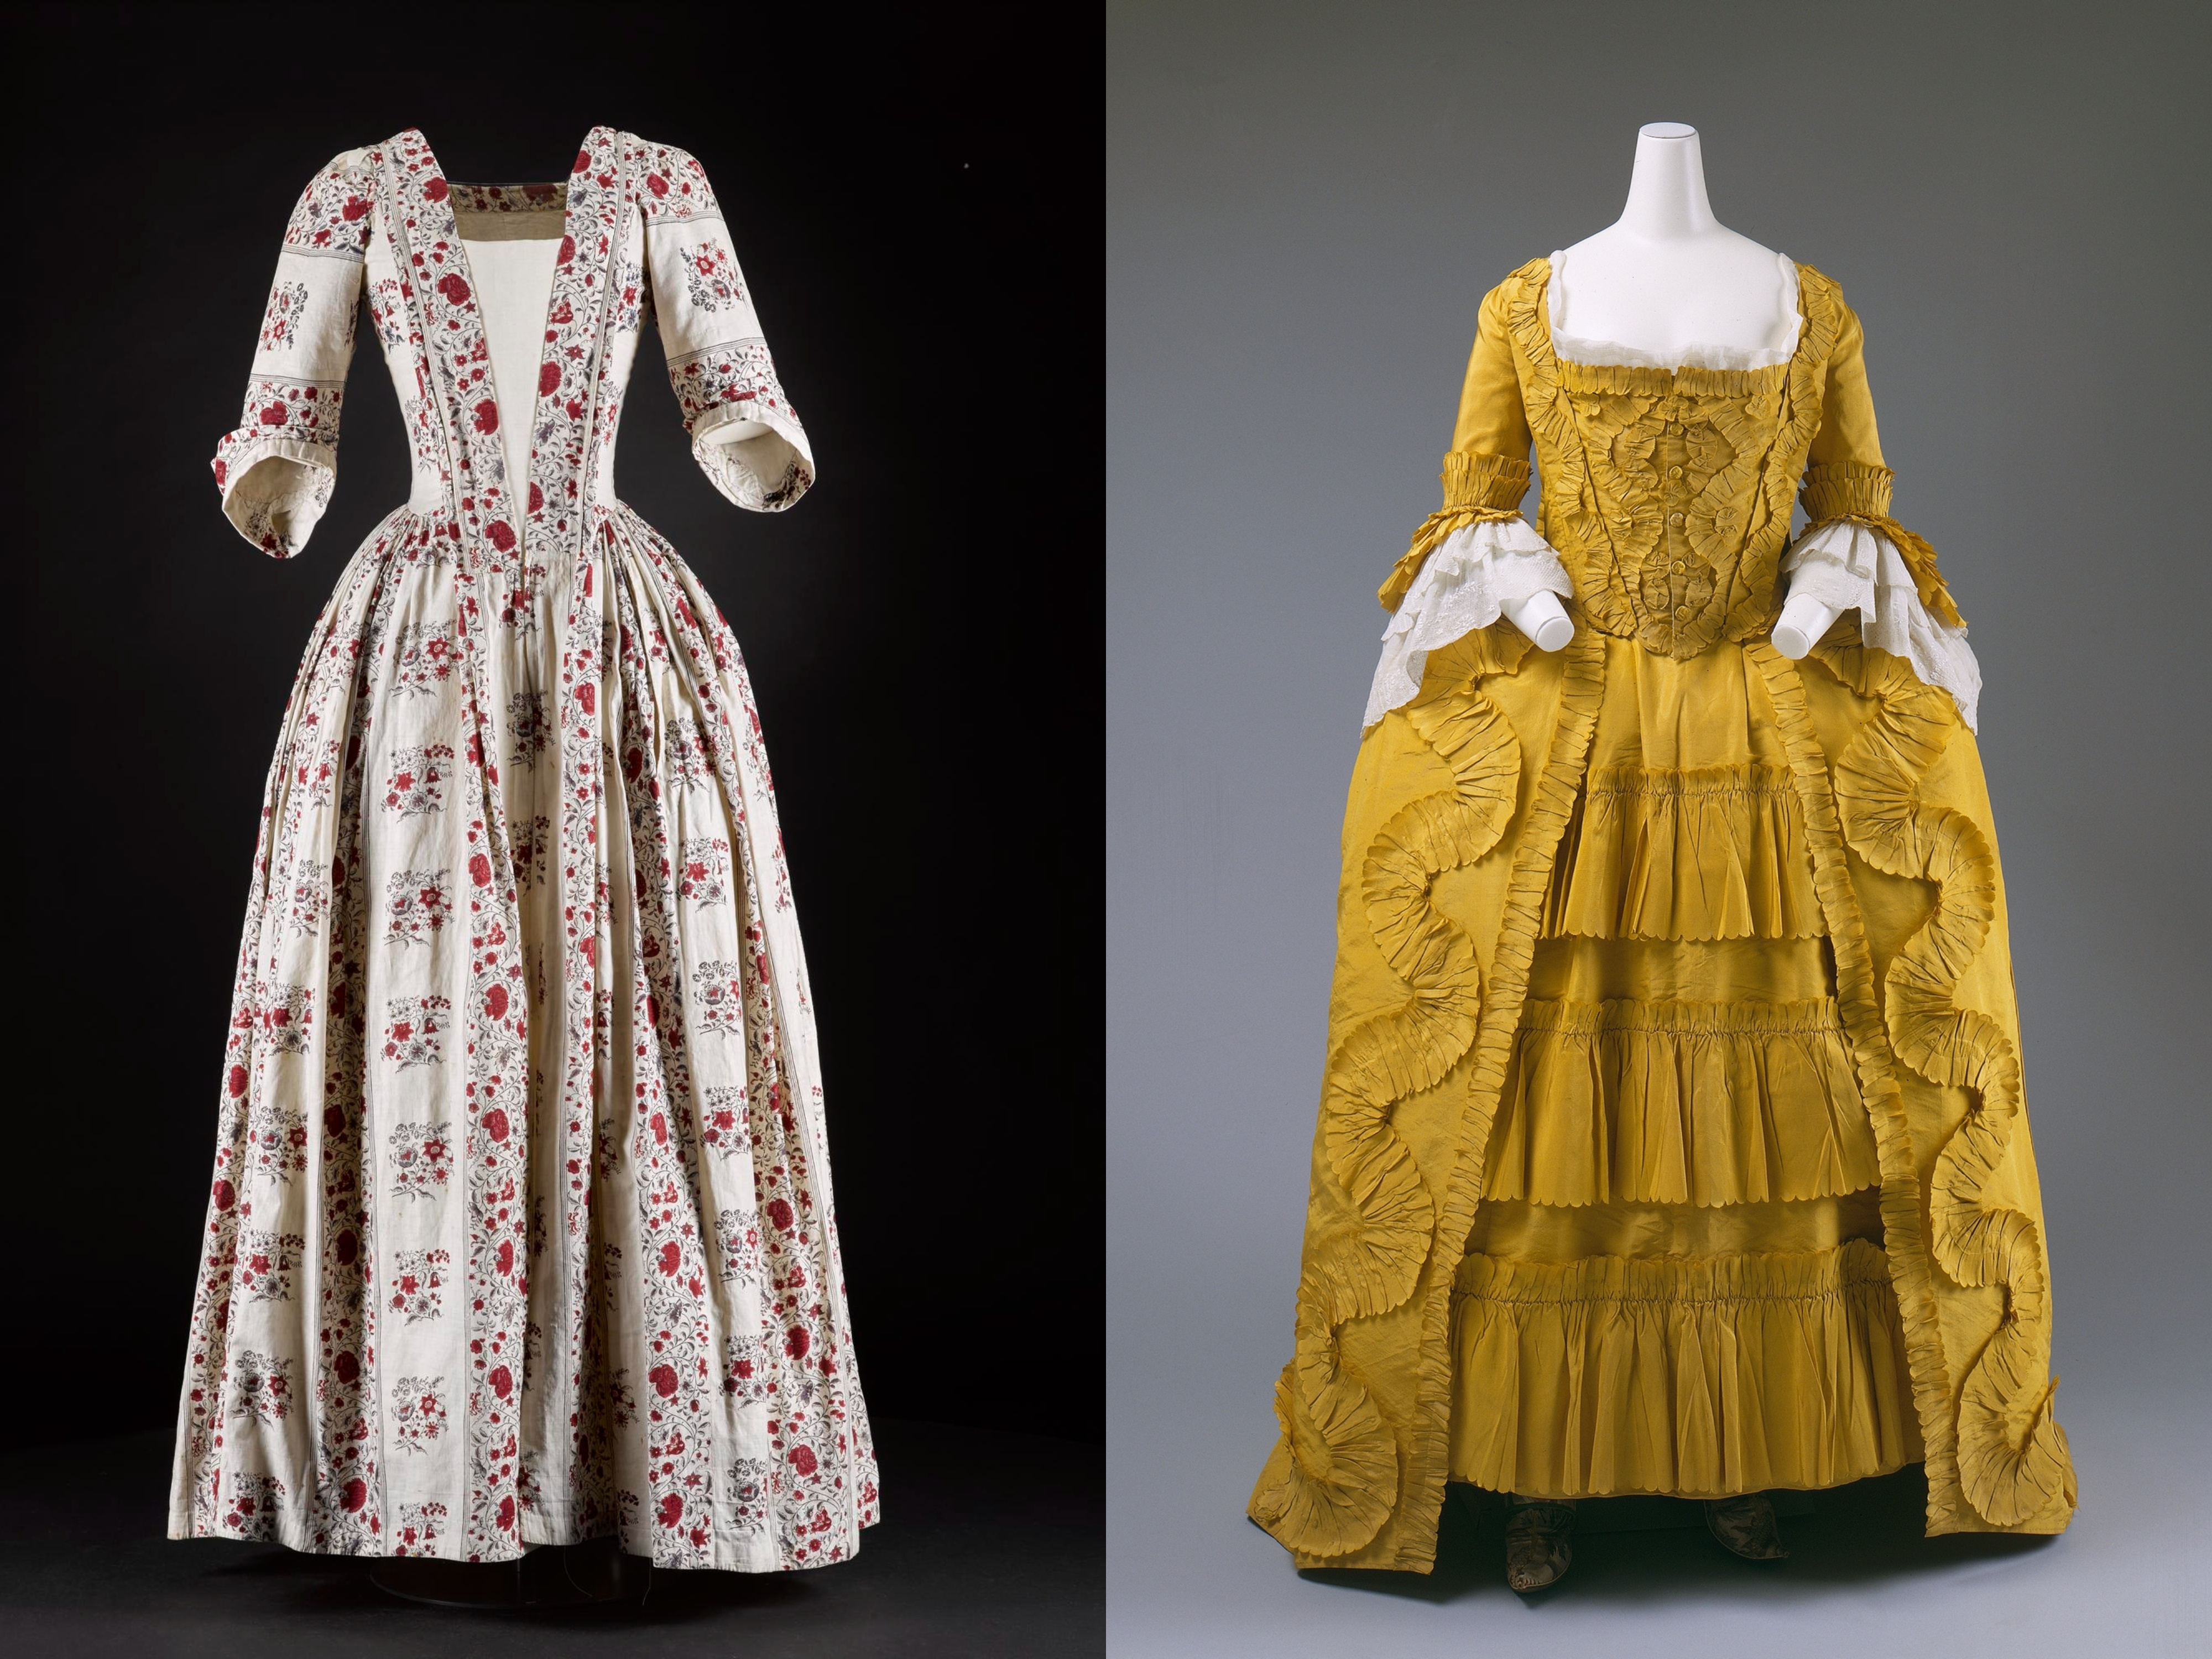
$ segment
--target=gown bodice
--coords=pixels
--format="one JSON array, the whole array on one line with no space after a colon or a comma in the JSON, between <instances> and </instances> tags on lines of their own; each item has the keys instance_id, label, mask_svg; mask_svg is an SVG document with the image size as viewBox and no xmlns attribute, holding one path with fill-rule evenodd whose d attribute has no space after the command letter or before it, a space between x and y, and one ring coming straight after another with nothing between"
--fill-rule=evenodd
<instances>
[{"instance_id":1,"label":"gown bodice","mask_svg":"<svg viewBox=\"0 0 2212 1659\"><path fill-rule=\"evenodd\" d=\"M297 551L329 499L357 303L365 295L408 431L412 472L410 508L436 523L469 568L517 575L528 563L557 569L592 512L612 507L614 443L640 333L647 318L656 320L696 458L719 489L740 506L772 511L795 502L813 477L809 441L780 384L716 200L698 163L685 153L600 126L587 136L568 179L550 185L455 185L417 130L334 159L303 194L288 227L240 427L222 439L214 464L228 514L249 538L278 557ZM529 351L535 313L543 313L542 346Z\"/></svg>"}]
</instances>

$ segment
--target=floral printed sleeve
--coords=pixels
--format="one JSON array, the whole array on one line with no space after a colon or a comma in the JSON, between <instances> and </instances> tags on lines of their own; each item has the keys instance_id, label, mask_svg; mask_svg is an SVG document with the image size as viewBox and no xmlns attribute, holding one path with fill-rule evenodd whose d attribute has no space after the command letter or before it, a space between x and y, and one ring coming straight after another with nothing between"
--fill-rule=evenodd
<instances>
[{"instance_id":1,"label":"floral printed sleeve","mask_svg":"<svg viewBox=\"0 0 2212 1659\"><path fill-rule=\"evenodd\" d=\"M783 392L718 204L700 163L681 149L647 146L639 185L655 314L695 458L714 487L738 506L766 512L793 505L814 481L809 439Z\"/></svg>"},{"instance_id":2,"label":"floral printed sleeve","mask_svg":"<svg viewBox=\"0 0 2212 1659\"><path fill-rule=\"evenodd\" d=\"M274 557L288 557L301 550L331 497L344 382L354 348L354 329L374 195L359 151L336 157L306 188L288 225L258 339L240 425L219 441L212 465L226 516L248 539Z\"/></svg>"}]
</instances>

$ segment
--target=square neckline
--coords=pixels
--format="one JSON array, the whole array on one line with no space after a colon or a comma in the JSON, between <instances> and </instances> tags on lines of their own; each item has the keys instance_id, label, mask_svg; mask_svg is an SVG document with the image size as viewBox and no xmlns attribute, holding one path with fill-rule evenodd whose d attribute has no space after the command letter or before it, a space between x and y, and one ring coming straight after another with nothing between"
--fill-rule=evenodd
<instances>
[{"instance_id":1,"label":"square neckline","mask_svg":"<svg viewBox=\"0 0 2212 1659\"><path fill-rule=\"evenodd\" d=\"M1588 339L1556 331L1551 301L1554 281L1568 250L1556 250L1544 259L1544 280L1537 301L1541 316L1543 340L1553 359L1563 368L1611 374L1662 376L1670 386L1684 374L1761 376L1791 370L1805 350L1810 331L1802 264L1778 251L1778 264L1786 264L1792 294L1794 319L1793 337L1787 352L1778 362L1751 366L1706 364L1685 361L1668 365L1654 361L1653 356L1618 342ZM1609 347L1641 361L1600 362L1568 356L1560 343L1563 338L1583 347ZM1735 348L1707 347L1714 351L1735 351ZM1692 343L1692 350L1704 343Z\"/></svg>"}]
</instances>

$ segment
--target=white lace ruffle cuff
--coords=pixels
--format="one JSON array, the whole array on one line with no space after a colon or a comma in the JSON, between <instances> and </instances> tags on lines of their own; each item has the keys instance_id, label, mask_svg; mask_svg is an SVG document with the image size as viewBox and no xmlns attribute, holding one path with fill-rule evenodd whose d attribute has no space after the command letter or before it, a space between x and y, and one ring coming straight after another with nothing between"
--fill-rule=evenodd
<instances>
[{"instance_id":1,"label":"white lace ruffle cuff","mask_svg":"<svg viewBox=\"0 0 2212 1659\"><path fill-rule=\"evenodd\" d=\"M1430 555L1387 628L1362 726L1372 726L1389 711L1411 701L1420 689L1428 653L1497 621L1506 607L1545 590L1568 598L1573 587L1553 549L1522 519L1482 521L1454 532Z\"/></svg>"},{"instance_id":2,"label":"white lace ruffle cuff","mask_svg":"<svg viewBox=\"0 0 2212 1659\"><path fill-rule=\"evenodd\" d=\"M1921 603L1911 575L1893 541L1863 524L1842 520L1810 530L1785 554L1780 567L1790 578L1788 597L1808 596L1841 611L1857 609L1863 642L1907 660L1922 683L1949 692L1970 730L1977 729L1977 708L1982 678L1964 626L1954 628L1933 617Z\"/></svg>"}]
</instances>

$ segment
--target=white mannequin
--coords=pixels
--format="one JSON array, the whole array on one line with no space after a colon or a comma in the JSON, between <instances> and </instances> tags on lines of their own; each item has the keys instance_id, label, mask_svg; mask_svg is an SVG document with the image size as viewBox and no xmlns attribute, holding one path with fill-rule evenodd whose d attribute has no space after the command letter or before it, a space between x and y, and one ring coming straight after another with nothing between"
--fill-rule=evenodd
<instances>
[{"instance_id":1,"label":"white mannequin","mask_svg":"<svg viewBox=\"0 0 2212 1659\"><path fill-rule=\"evenodd\" d=\"M1553 298L1552 320L1555 332L1617 345L1663 363L1680 363L1697 348L1717 347L1744 353L1784 350L1793 340L1796 318L1777 276L1781 256L1718 223L1709 204L1698 133L1686 124L1656 123L1640 128L1629 197L1617 222L1567 250L1570 279ZM1773 633L1776 647L1789 658L1801 658L1832 623L1837 611L1810 597L1789 602ZM1572 636L1572 625L1553 593L1541 592L1506 609L1515 625L1546 651L1560 649Z\"/></svg>"}]
</instances>

